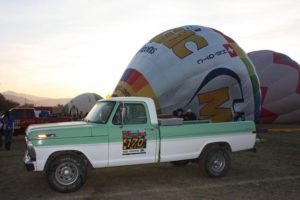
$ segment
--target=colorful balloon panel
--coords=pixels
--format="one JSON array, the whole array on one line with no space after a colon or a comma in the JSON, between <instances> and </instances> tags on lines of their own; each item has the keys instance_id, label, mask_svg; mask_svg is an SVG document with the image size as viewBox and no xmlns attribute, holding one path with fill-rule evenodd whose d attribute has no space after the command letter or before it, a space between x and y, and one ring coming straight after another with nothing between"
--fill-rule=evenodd
<instances>
[{"instance_id":1,"label":"colorful balloon panel","mask_svg":"<svg viewBox=\"0 0 300 200\"><path fill-rule=\"evenodd\" d=\"M144 96L151 97L155 101L158 112L163 114L170 113L179 108L187 109L190 108L200 119L210 119L213 121L232 121L235 112L244 112L246 119L254 120L255 116L259 114L260 105L260 95L259 84L254 67L248 57L244 52L231 38L216 30L201 26L184 26L166 31L154 37L139 50L129 64L114 91L114 96Z\"/></svg>"},{"instance_id":2,"label":"colorful balloon panel","mask_svg":"<svg viewBox=\"0 0 300 200\"><path fill-rule=\"evenodd\" d=\"M260 81L262 97L261 107L260 122L263 123L292 123L300 121L300 68L299 64L294 61L286 55L276 52L268 50L261 50L248 53L248 55L254 64Z\"/></svg>"}]
</instances>

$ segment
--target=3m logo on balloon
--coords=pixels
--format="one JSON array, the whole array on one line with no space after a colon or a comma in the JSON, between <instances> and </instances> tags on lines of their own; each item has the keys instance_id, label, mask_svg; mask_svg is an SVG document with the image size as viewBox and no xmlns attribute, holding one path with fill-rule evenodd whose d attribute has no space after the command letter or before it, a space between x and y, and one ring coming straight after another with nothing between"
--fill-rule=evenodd
<instances>
[{"instance_id":1,"label":"3m logo on balloon","mask_svg":"<svg viewBox=\"0 0 300 200\"><path fill-rule=\"evenodd\" d=\"M216 122L228 121L232 121L232 113L231 108L221 108L220 106L229 100L229 90L226 86L225 88L221 88L216 90L201 94L198 95L198 99L200 104L205 104L203 108L199 111L199 116L207 117L213 121Z\"/></svg>"},{"instance_id":2,"label":"3m logo on balloon","mask_svg":"<svg viewBox=\"0 0 300 200\"><path fill-rule=\"evenodd\" d=\"M163 44L167 47L171 49L176 56L182 59L189 55L193 53L193 51L192 51L186 47L186 43L191 42L195 44L198 51L208 45L208 43L202 36L196 35L194 31L183 29L185 28L177 28L165 32L153 38L150 42L162 43Z\"/></svg>"}]
</instances>

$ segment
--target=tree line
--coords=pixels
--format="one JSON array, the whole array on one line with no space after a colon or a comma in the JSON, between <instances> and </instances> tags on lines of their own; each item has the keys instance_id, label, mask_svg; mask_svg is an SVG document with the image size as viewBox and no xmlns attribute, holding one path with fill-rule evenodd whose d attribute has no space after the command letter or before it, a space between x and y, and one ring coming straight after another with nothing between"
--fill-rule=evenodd
<instances>
[{"instance_id":1,"label":"tree line","mask_svg":"<svg viewBox=\"0 0 300 200\"><path fill-rule=\"evenodd\" d=\"M0 93L0 114L1 114L10 109L16 107L33 108L34 106L34 104L25 104L21 105L18 103L11 100L7 99ZM55 114L59 114L61 113L63 109L63 105L59 104L58 105L53 107L53 113Z\"/></svg>"},{"instance_id":2,"label":"tree line","mask_svg":"<svg viewBox=\"0 0 300 200\"><path fill-rule=\"evenodd\" d=\"M19 105L19 103L6 99L0 92L0 113L2 113L14 107L20 106Z\"/></svg>"}]
</instances>

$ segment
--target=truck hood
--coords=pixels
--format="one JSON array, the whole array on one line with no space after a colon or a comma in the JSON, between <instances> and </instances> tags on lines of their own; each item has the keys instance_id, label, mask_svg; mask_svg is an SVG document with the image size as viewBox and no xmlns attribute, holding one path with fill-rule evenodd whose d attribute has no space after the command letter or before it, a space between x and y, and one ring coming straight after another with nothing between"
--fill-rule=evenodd
<instances>
[{"instance_id":1,"label":"truck hood","mask_svg":"<svg viewBox=\"0 0 300 200\"><path fill-rule=\"evenodd\" d=\"M55 138L77 137L80 137L91 136L92 132L91 130L91 126L89 123L81 121L78 121L74 122L69 122L53 123L41 124L31 125L27 128L26 132L26 136L31 140L38 139L37 135L41 134L45 134L49 136L54 139Z\"/></svg>"}]
</instances>

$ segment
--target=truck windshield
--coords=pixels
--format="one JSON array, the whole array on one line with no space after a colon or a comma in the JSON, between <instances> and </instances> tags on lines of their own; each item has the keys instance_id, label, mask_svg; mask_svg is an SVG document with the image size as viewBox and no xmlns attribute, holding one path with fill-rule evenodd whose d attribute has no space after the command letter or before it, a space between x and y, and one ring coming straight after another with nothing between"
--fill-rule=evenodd
<instances>
[{"instance_id":1,"label":"truck windshield","mask_svg":"<svg viewBox=\"0 0 300 200\"><path fill-rule=\"evenodd\" d=\"M115 103L116 102L110 101L101 101L103 102L96 103L89 113L88 114L85 119L85 121L96 123L106 123L110 115L112 110L113 110Z\"/></svg>"}]
</instances>

